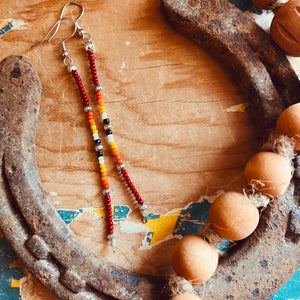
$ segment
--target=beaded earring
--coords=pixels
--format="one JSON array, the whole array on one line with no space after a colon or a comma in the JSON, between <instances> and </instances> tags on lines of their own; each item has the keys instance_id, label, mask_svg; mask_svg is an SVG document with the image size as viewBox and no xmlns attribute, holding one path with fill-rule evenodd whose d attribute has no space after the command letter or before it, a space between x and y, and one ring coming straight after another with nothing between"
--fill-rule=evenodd
<instances>
[{"instance_id":1,"label":"beaded earring","mask_svg":"<svg viewBox=\"0 0 300 300\"><path fill-rule=\"evenodd\" d=\"M87 33L79 26L78 22L85 10L81 4L74 2L68 2L63 8L59 19L41 41L32 46L32 48L40 44L45 41L53 30L56 29L48 41L49 43L57 33L61 23L64 20L70 20L74 25L74 32L62 42L62 52L63 62L67 69L72 75L78 88L83 104L83 109L87 116L88 123L89 123L95 145L95 149L100 167L101 178L106 212L108 238L114 253L115 251L115 239L113 217L113 212L110 185L108 181L106 165L105 164L102 141L99 136L99 132L94 117L93 110L80 76L75 65L66 48L66 42L78 32L85 45L85 49L87 52L90 69L94 86L95 97L99 106L103 124L103 128L116 163L117 168L120 172L126 184L139 206L143 217L143 223L147 223L147 215L146 211L147 207L131 179L122 160L113 136L111 123L105 108L102 93L102 88L99 82L96 68L96 64L93 51L94 47L91 35ZM67 17L62 17L67 6L72 4L80 6L82 10L81 14L75 21Z\"/></svg>"}]
</instances>

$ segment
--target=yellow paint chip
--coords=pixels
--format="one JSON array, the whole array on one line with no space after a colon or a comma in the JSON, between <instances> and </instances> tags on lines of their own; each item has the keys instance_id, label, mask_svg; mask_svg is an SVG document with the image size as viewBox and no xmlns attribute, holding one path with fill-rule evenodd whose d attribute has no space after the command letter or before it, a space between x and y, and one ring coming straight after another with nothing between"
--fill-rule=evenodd
<instances>
[{"instance_id":1,"label":"yellow paint chip","mask_svg":"<svg viewBox=\"0 0 300 300\"><path fill-rule=\"evenodd\" d=\"M249 107L249 103L247 102L245 102L241 104L237 109L237 111L242 112L243 112Z\"/></svg>"},{"instance_id":2,"label":"yellow paint chip","mask_svg":"<svg viewBox=\"0 0 300 300\"><path fill-rule=\"evenodd\" d=\"M11 288L20 288L20 280L16 280L12 279L11 282Z\"/></svg>"},{"instance_id":3,"label":"yellow paint chip","mask_svg":"<svg viewBox=\"0 0 300 300\"><path fill-rule=\"evenodd\" d=\"M100 209L93 209L92 212L93 213L97 214L99 217L104 218L106 217L106 213L104 209L98 208Z\"/></svg>"},{"instance_id":4,"label":"yellow paint chip","mask_svg":"<svg viewBox=\"0 0 300 300\"><path fill-rule=\"evenodd\" d=\"M4 28L5 26L9 24L9 20L0 20L0 29Z\"/></svg>"},{"instance_id":5,"label":"yellow paint chip","mask_svg":"<svg viewBox=\"0 0 300 300\"><path fill-rule=\"evenodd\" d=\"M225 110L227 112L245 112L248 107L249 107L249 103L248 102L244 102L236 105L234 105L230 107Z\"/></svg>"},{"instance_id":6,"label":"yellow paint chip","mask_svg":"<svg viewBox=\"0 0 300 300\"><path fill-rule=\"evenodd\" d=\"M157 243L165 240L168 236L172 235L178 219L178 217L181 213L181 210L179 210L166 215L162 215L158 218L152 219L148 219L148 222L143 225L149 228L149 232L153 233L153 236L150 243L150 247Z\"/></svg>"}]
</instances>

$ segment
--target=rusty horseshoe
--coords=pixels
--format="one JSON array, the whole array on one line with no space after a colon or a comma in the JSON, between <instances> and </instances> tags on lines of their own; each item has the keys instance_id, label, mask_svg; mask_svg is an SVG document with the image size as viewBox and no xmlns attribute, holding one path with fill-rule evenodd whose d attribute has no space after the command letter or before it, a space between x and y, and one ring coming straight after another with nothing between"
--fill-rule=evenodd
<instances>
[{"instance_id":1,"label":"rusty horseshoe","mask_svg":"<svg viewBox=\"0 0 300 300\"><path fill-rule=\"evenodd\" d=\"M41 89L39 79L32 67L23 57L11 56L0 62L0 108L0 154L1 158L0 189L0 227L13 249L36 278L60 299L165 299L162 289L165 284L165 278L138 274L113 265L89 250L64 223L49 200L41 184L35 158L35 135ZM232 73L239 73L237 83L247 96L257 121L258 126L266 130L271 128L282 109L298 101L300 93L300 83L284 54L255 23L252 19L225 0L162 0L161 5L167 17L173 25L196 42L209 49L218 58L222 58ZM298 178L291 185L288 192L264 211L255 234L242 243L229 255L222 259L215 275L210 281L210 285L219 288L206 288L207 299L267 299L295 272L300 263L299 247L294 247L299 241L299 227L294 233L289 224L298 210L297 189ZM264 260L268 262L267 267L256 259L265 247L271 248L265 255ZM245 262L250 260L254 270L245 272ZM278 270L282 270L283 275L278 276ZM11 95L7 102L7 94Z\"/></svg>"}]
</instances>

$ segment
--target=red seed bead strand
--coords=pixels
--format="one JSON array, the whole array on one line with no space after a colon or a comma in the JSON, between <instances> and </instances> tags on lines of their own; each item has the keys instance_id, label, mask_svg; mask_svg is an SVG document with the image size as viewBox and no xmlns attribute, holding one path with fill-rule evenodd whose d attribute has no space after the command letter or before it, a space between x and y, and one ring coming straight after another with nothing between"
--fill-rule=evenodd
<instances>
[{"instance_id":1,"label":"red seed bead strand","mask_svg":"<svg viewBox=\"0 0 300 300\"><path fill-rule=\"evenodd\" d=\"M101 112L105 131L113 154L119 170L120 170L123 178L134 197L140 206L144 218L142 222L147 222L146 214L146 210L147 206L145 205L143 200L132 182L127 172L123 163L112 134L111 128L110 121L107 115L101 91L102 89L99 83L94 55L92 48L94 48L89 46L85 49L87 49L88 56L92 77L95 87L96 98Z\"/></svg>"},{"instance_id":2,"label":"red seed bead strand","mask_svg":"<svg viewBox=\"0 0 300 300\"><path fill-rule=\"evenodd\" d=\"M102 183L105 203L107 222L107 230L109 235L108 237L111 241L113 249L115 252L113 238L114 240L114 235L113 212L111 203L110 190L109 191L110 186L108 181L106 167L104 160L102 149L101 141L98 134L98 129L97 129L93 114L92 109L89 105L89 100L87 96L83 85L80 76L76 70L71 72L75 80L79 90L83 103L85 112L87 113L87 119L90 125L93 135L95 145L95 149L97 152L98 159L100 167L101 177Z\"/></svg>"}]
</instances>

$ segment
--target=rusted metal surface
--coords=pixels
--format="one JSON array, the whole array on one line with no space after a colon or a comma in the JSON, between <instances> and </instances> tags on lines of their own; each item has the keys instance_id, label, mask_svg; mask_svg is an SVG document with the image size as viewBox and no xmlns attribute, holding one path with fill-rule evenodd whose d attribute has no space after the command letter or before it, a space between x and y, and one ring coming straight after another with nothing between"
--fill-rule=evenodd
<instances>
[{"instance_id":1,"label":"rusted metal surface","mask_svg":"<svg viewBox=\"0 0 300 300\"><path fill-rule=\"evenodd\" d=\"M248 99L253 109L257 125L264 131L274 127L274 123L283 108L299 101L300 89L299 80L284 53L256 23L252 17L242 12L226 0L161 0L162 8L167 18L176 29L195 42L206 49L220 61L230 72L242 92Z\"/></svg>"},{"instance_id":2,"label":"rusted metal surface","mask_svg":"<svg viewBox=\"0 0 300 300\"><path fill-rule=\"evenodd\" d=\"M1 166L0 181L0 226L15 251L24 262L26 266L40 282L61 299L112 299L111 297L119 299L159 299L160 289L164 283L163 279L140 275L113 265L93 253L83 245L65 224L51 203L42 187L37 169L35 157L35 135L41 89L39 80L31 65L21 57L13 56L7 58L0 63L0 103L1 109L0 118L1 122L0 141Z\"/></svg>"},{"instance_id":3,"label":"rusted metal surface","mask_svg":"<svg viewBox=\"0 0 300 300\"><path fill-rule=\"evenodd\" d=\"M45 192L40 181L35 159L35 134L41 89L38 77L29 63L21 57L12 56L0 62L0 153L1 157L0 190L0 226L6 237L16 252L36 278L61 299L165 299L161 290L166 281L162 278L134 273L109 263L86 248L65 224L52 205ZM259 124L269 128L283 108L295 102L297 93L299 94L299 82L288 62L279 50L271 44L268 49L269 40L265 41L265 37L260 30L252 28L247 16L221 1L175 1L167 0L162 3L164 9L174 24L185 29L193 39L211 47L221 57L226 57L229 66L238 71L240 80L239 84L247 93ZM298 240L298 206L293 195L295 189L292 183L288 192L273 203L263 212L258 229L252 236L232 250L231 254L222 259L216 273L206 286L205 296L210 299L267 299L286 282L296 270L300 263ZM231 23L229 35L237 39L228 44L226 36L212 36L211 31L219 33L226 28L222 22L225 18L226 12L226 22ZM257 40L253 38L250 43L242 43L238 32L245 32L247 26ZM207 29L198 30L203 22ZM202 285L195 288L201 293ZM264 80L257 83L257 78Z\"/></svg>"}]
</instances>

